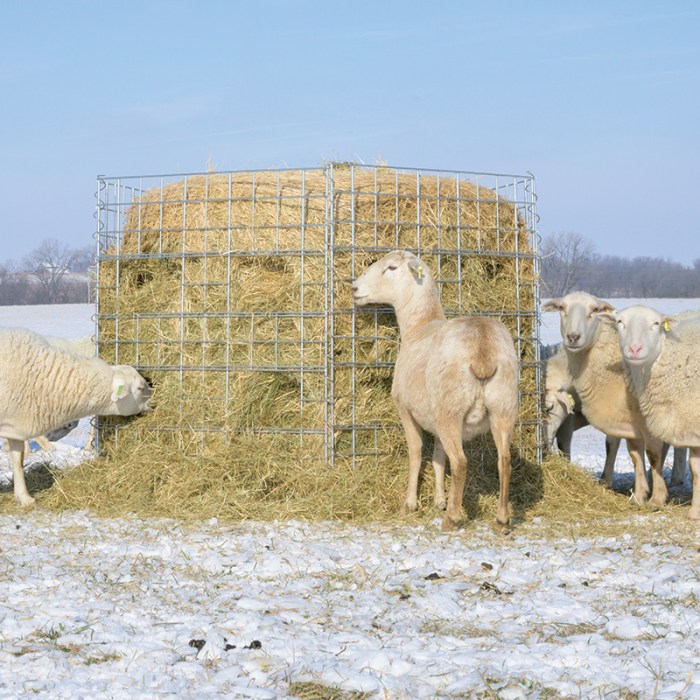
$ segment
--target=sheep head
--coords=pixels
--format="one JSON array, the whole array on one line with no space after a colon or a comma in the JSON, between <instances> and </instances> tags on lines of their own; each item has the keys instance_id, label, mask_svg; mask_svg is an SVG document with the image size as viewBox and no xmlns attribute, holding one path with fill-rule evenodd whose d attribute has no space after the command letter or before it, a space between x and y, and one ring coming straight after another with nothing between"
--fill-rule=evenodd
<instances>
[{"instance_id":1,"label":"sheep head","mask_svg":"<svg viewBox=\"0 0 700 700\"><path fill-rule=\"evenodd\" d=\"M131 365L117 365L112 368L112 392L111 396L112 408L112 414L126 416L134 415L148 410L148 402L153 393L146 380Z\"/></svg>"},{"instance_id":2,"label":"sheep head","mask_svg":"<svg viewBox=\"0 0 700 700\"><path fill-rule=\"evenodd\" d=\"M649 366L654 363L662 351L666 336L678 322L674 317L664 315L647 306L635 305L614 313L603 314L603 318L614 326L617 331L622 355L626 363L632 366L642 367Z\"/></svg>"},{"instance_id":3,"label":"sheep head","mask_svg":"<svg viewBox=\"0 0 700 700\"><path fill-rule=\"evenodd\" d=\"M550 300L542 306L543 311L558 311L560 315L560 327L563 343L567 351L574 353L590 349L598 338L601 323L600 314L614 311L613 306L608 302L600 299L584 292L573 292L563 297Z\"/></svg>"},{"instance_id":4,"label":"sheep head","mask_svg":"<svg viewBox=\"0 0 700 700\"><path fill-rule=\"evenodd\" d=\"M360 307L369 304L388 304L395 306L400 300L404 301L412 296L414 289L432 283L432 275L429 268L415 255L407 251L393 251L369 267L353 284L353 302Z\"/></svg>"}]
</instances>

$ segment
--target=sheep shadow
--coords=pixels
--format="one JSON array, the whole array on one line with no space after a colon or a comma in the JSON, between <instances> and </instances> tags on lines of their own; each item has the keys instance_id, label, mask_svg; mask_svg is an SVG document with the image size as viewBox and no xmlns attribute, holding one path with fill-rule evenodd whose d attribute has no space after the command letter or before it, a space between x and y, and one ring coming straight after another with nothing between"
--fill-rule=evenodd
<instances>
[{"instance_id":1,"label":"sheep shadow","mask_svg":"<svg viewBox=\"0 0 700 700\"><path fill-rule=\"evenodd\" d=\"M667 503L678 505L689 505L692 499L692 482L686 469L685 478L683 484L671 485L671 478L672 472L671 468L663 468L663 475L668 491L668 496ZM628 498L634 493L635 475L633 471L626 472L614 472L612 486L609 487L612 492ZM646 473L650 494L653 492L653 485L650 470L647 469ZM601 487L608 488L603 482L599 481ZM602 472L596 474L596 478L600 479Z\"/></svg>"},{"instance_id":2,"label":"sheep shadow","mask_svg":"<svg viewBox=\"0 0 700 700\"><path fill-rule=\"evenodd\" d=\"M467 462L467 477L462 504L465 516L465 522L488 519L492 503L494 510L499 496L500 486L499 481L497 452L492 440L487 435L476 438L464 445ZM516 524L525 520L526 513L542 500L545 494L544 476L541 466L536 462L524 458L515 447L511 447L511 475L509 495L512 522ZM423 503L431 502L434 491L434 482L432 464L433 437L426 435L423 450L422 468L419 480L419 496ZM450 477L450 466L448 461L446 468L446 477ZM449 482L445 488L449 491Z\"/></svg>"},{"instance_id":3,"label":"sheep shadow","mask_svg":"<svg viewBox=\"0 0 700 700\"><path fill-rule=\"evenodd\" d=\"M50 461L36 461L24 466L25 480L29 493L34 496L38 493L51 489L56 484L56 479L53 466ZM0 495L14 493L14 480L12 479L7 481L0 483Z\"/></svg>"}]
</instances>

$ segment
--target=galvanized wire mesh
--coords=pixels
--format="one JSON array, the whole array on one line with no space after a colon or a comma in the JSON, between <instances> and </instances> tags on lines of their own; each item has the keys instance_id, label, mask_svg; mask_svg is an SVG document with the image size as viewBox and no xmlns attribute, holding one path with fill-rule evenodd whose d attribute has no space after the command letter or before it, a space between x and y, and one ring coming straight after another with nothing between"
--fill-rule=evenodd
<instances>
[{"instance_id":1,"label":"galvanized wire mesh","mask_svg":"<svg viewBox=\"0 0 700 700\"><path fill-rule=\"evenodd\" d=\"M388 393L399 338L391 312L386 309L354 309L349 286L368 264L393 248L407 248L420 255L433 270L447 315L479 314L501 317L512 330L521 362L521 414L515 445L531 459L540 461L538 270L534 177L329 164L323 168L98 179L98 289L96 333L100 355L113 362L133 364L154 380L157 395L169 395L168 410L159 406L156 432L176 434L173 445L192 454L210 449L213 437L242 431L293 436L301 454L333 464L337 460L377 459L393 451L402 439ZM103 422L100 434L116 442L124 425Z\"/></svg>"}]
</instances>

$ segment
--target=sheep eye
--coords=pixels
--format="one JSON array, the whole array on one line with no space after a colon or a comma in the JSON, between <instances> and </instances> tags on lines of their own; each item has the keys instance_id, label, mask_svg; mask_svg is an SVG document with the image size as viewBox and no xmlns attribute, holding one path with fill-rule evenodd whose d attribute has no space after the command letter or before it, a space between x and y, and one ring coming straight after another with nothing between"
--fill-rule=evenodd
<instances>
[{"instance_id":1,"label":"sheep eye","mask_svg":"<svg viewBox=\"0 0 700 700\"><path fill-rule=\"evenodd\" d=\"M388 271L386 270L395 271L397 268L397 266L393 265L388 265L384 272Z\"/></svg>"},{"instance_id":2,"label":"sheep eye","mask_svg":"<svg viewBox=\"0 0 700 700\"><path fill-rule=\"evenodd\" d=\"M651 328L654 329L658 329L660 325L660 322L656 321L654 323L653 321Z\"/></svg>"}]
</instances>

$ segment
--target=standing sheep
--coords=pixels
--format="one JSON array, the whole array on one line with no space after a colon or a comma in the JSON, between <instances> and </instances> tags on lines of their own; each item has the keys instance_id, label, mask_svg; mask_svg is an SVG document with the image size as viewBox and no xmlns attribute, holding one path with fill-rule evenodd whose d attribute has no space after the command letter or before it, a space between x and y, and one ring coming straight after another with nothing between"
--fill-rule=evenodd
<instances>
[{"instance_id":1,"label":"standing sheep","mask_svg":"<svg viewBox=\"0 0 700 700\"><path fill-rule=\"evenodd\" d=\"M664 315L648 307L637 305L605 316L616 328L628 383L638 400L640 408L653 435L675 446L689 447L691 472L693 483L693 495L688 518L700 521L700 419L697 408L700 401L700 383L698 379L700 372L700 320L694 319L679 322L676 318Z\"/></svg>"},{"instance_id":2,"label":"standing sheep","mask_svg":"<svg viewBox=\"0 0 700 700\"><path fill-rule=\"evenodd\" d=\"M582 411L580 398L572 386L572 381L569 374L567 353L561 344L553 346L543 346L542 355L545 362L545 389L544 406L546 418L546 446L551 449L556 439L557 447L567 459L571 461L571 447L573 432L590 425ZM619 449L620 439L605 435L606 459L602 479L611 483L616 457Z\"/></svg>"},{"instance_id":3,"label":"standing sheep","mask_svg":"<svg viewBox=\"0 0 700 700\"><path fill-rule=\"evenodd\" d=\"M435 435L433 461L436 471L436 489L443 489L445 458L449 459L452 477L446 513L441 527L446 530L455 529L460 524L467 465L463 442L490 429L497 447L500 489L496 524L504 531L509 527L510 442L518 410L518 366L513 341L505 325L494 319L483 317L465 317L447 320L438 298L435 284L429 268L410 252L394 251L369 267L353 284L353 300L356 305L391 304L396 313L401 339L393 377L392 392L406 436L409 458L409 478L405 506L406 511L415 511L424 431Z\"/></svg>"},{"instance_id":4,"label":"standing sheep","mask_svg":"<svg viewBox=\"0 0 700 700\"><path fill-rule=\"evenodd\" d=\"M65 349L52 346L44 337L23 329L0 330L0 436L9 442L13 468L15 500L27 507L35 501L27 492L23 471L24 441L46 433L70 421L89 415L134 415L147 409L147 404L152 392L146 381L133 367L126 365L111 366L98 358L87 358Z\"/></svg>"},{"instance_id":5,"label":"standing sheep","mask_svg":"<svg viewBox=\"0 0 700 700\"><path fill-rule=\"evenodd\" d=\"M575 292L558 299L549 300L542 307L544 311L558 311L560 315L560 327L573 387L581 399L582 410L589 423L608 436L625 439L635 472L634 499L640 505L648 498L649 490L643 456L645 448L652 468L653 490L651 504L660 507L665 503L668 491L662 475L662 441L651 436L636 398L626 385L616 332L601 321L599 314L614 311L611 304L583 292ZM608 482L612 481L612 467L609 472L602 475L602 479ZM606 461L606 470L611 465Z\"/></svg>"}]
</instances>

